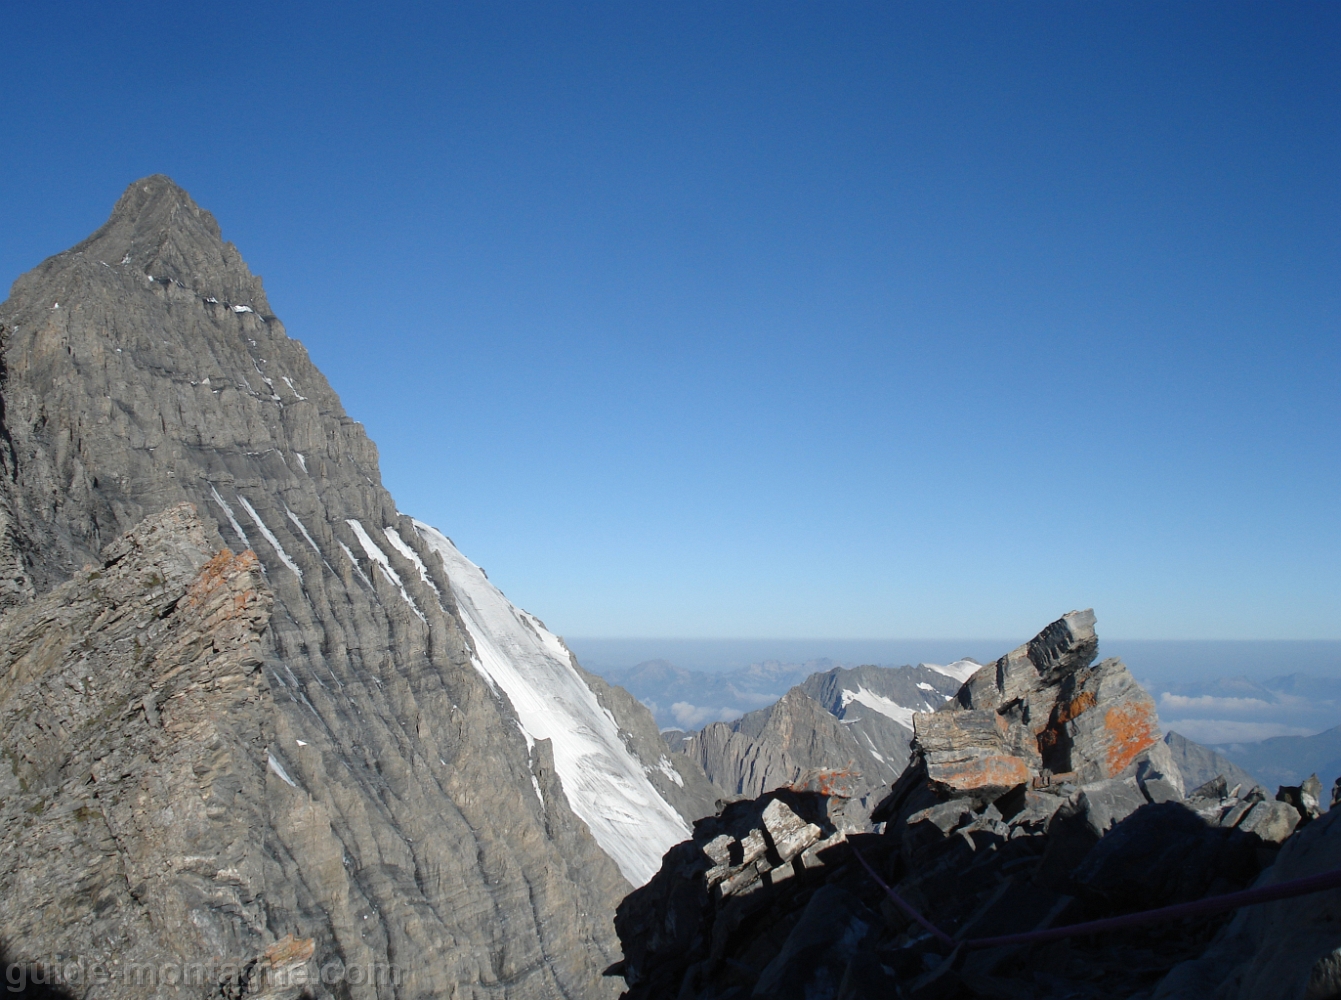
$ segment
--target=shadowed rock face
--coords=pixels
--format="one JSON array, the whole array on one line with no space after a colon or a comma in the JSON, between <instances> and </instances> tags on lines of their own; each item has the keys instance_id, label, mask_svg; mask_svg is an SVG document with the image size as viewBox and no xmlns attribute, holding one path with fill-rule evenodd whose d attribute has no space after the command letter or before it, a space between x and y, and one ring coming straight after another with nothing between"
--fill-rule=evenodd
<instances>
[{"instance_id":1,"label":"shadowed rock face","mask_svg":"<svg viewBox=\"0 0 1341 1000\"><path fill-rule=\"evenodd\" d=\"M189 502L204 521L184 531L177 584L227 546L219 573L235 581L249 574L274 607L265 630L257 620L247 708L204 712L215 717L228 750L224 785L177 763L216 767L190 730L172 734L168 745L117 753L116 797L105 802L93 750L51 741L72 721L36 711L30 720L46 735L13 746L6 777L23 776L28 796L88 795L113 839L87 841L105 847L104 874L65 897L32 881L0 895L0 933L16 961L46 957L71 900L129 873L78 946L148 952L163 944L154 920L169 919L180 953L216 949L256 956L286 935L315 942L314 964L396 966L399 996L605 996L614 989L598 972L619 956L609 918L628 885L584 825L573 816L546 739L529 748L510 701L483 677L442 563L380 484L375 447L272 313L259 280L222 238L210 214L161 175L131 185L106 224L89 239L18 279L1 309L0 604L31 616L34 597L73 577L82 600L94 600L104 549L146 517ZM148 672L88 689L112 728L160 722L153 731L161 742L177 707ZM162 825L163 803L204 796L203 836L210 846L197 851L195 821ZM13 878L41 842L6 839L0 857ZM0 708L42 682L22 664L12 667ZM78 882L75 858L53 855L52 885ZM42 643L74 651L77 638L54 618ZM349 987L352 996L390 995L390 985ZM142 807L122 791L144 782Z\"/></svg>"}]
</instances>

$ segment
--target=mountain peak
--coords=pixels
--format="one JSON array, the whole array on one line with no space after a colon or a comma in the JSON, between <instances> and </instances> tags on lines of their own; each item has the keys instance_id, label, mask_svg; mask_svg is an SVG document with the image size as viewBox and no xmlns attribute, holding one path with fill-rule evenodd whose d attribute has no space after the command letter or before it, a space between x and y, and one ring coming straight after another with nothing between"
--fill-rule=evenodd
<instances>
[{"instance_id":1,"label":"mountain peak","mask_svg":"<svg viewBox=\"0 0 1341 1000\"><path fill-rule=\"evenodd\" d=\"M133 268L157 280L174 282L203 296L213 296L222 301L244 303L263 315L271 314L259 278L251 273L234 245L225 241L215 216L195 203L187 191L165 174L154 174L131 183L116 203L106 223L84 241L56 259L83 258L121 268Z\"/></svg>"}]
</instances>

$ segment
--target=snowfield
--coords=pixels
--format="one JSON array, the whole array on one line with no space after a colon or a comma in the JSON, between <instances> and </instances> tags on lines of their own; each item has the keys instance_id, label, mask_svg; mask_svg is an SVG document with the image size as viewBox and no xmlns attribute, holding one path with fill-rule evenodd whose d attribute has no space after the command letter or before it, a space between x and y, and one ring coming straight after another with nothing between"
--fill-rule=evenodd
<instances>
[{"instance_id":1,"label":"snowfield","mask_svg":"<svg viewBox=\"0 0 1341 1000\"><path fill-rule=\"evenodd\" d=\"M555 766L571 809L585 822L598 843L635 887L645 884L659 870L665 850L691 836L689 826L652 786L640 761L626 749L613 716L599 705L595 695L574 669L567 648L532 615L513 606L474 563L464 557L444 534L416 519L414 526L433 553L441 559L462 617L479 655L474 665L494 689L505 693L515 708L528 741L547 738L552 744Z\"/></svg>"}]
</instances>

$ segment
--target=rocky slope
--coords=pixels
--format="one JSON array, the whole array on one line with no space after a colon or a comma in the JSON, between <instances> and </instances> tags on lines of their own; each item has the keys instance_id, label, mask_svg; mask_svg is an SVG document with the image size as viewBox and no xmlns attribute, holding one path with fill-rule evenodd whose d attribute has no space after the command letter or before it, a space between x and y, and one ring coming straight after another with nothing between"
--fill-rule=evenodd
<instances>
[{"instance_id":1,"label":"rocky slope","mask_svg":"<svg viewBox=\"0 0 1341 1000\"><path fill-rule=\"evenodd\" d=\"M1077 611L1050 625L1032 641L975 673L943 708L914 716L913 757L874 815L885 824L882 833L845 833L835 815L845 808L833 790L772 792L696 823L693 840L674 847L657 877L623 901L617 918L630 1000L661 998L970 998L1331 997L1341 982L1341 889L1245 910L1068 938L974 949L966 941L1061 926L1173 904L1341 867L1337 814L1320 817L1316 779L1271 799L1260 787L1232 789L1221 776L1189 791L1158 731L1154 702L1117 659L1097 663L1093 613ZM952 940L943 944L888 898L861 860Z\"/></svg>"},{"instance_id":2,"label":"rocky slope","mask_svg":"<svg viewBox=\"0 0 1341 1000\"><path fill-rule=\"evenodd\" d=\"M332 989L346 996L602 996L613 989L598 973L619 954L609 922L615 903L712 802L704 779L682 766L665 774L653 740L627 740L646 720L619 720L617 698L602 705L557 638L502 597L444 536L400 513L380 482L375 448L268 306L262 286L210 217L167 177L133 183L96 234L20 278L0 310L3 410L0 437L0 604L23 617L72 577L79 602L95 601L105 548L146 518L190 502L203 519L204 551L186 528L181 567L226 544L273 602L268 628L256 619L254 694L245 714L188 703L222 728L154 749L130 729L158 717L153 733L165 740L158 675L115 676L119 660L80 674L63 653L49 662L47 677L86 677L88 711L106 712L116 790L139 787L147 819L118 819L123 800L74 808L98 811L123 840L106 841L97 823L78 827L104 854L106 872L135 872L125 894L104 908L98 877L74 894L92 892L95 918L78 947L148 956L174 933L173 955L288 955L284 941L311 941L313 967L397 968L398 984L343 981ZM103 746L73 740L82 716L34 715L45 737L13 745L10 771L34 793L42 781L74 803ZM84 863L62 849L49 859L51 883L17 881L0 899L0 936L15 959L43 959L66 947L58 921L30 919L35 906L65 907L41 885L73 884ZM247 835L163 820L151 802L185 802L217 787L228 810L207 823L244 823ZM20 873L40 841L4 840L0 867ZM63 649L71 630L52 617L34 646ZM3 699L31 698L35 677L11 682ZM42 838L44 805L24 836ZM196 770L224 767L223 785Z\"/></svg>"},{"instance_id":3,"label":"rocky slope","mask_svg":"<svg viewBox=\"0 0 1341 1000\"><path fill-rule=\"evenodd\" d=\"M1169 747L1174 760L1188 787L1195 787L1222 775L1230 786L1240 785L1245 788L1250 788L1260 783L1257 778L1226 757L1209 748L1200 745L1171 730L1165 734L1164 740Z\"/></svg>"}]
</instances>

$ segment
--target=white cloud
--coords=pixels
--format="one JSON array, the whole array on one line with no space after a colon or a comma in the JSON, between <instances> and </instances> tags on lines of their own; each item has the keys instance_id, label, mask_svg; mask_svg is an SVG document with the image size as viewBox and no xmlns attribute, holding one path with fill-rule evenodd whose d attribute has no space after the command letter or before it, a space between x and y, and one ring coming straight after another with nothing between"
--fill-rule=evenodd
<instances>
[{"instance_id":1,"label":"white cloud","mask_svg":"<svg viewBox=\"0 0 1341 1000\"><path fill-rule=\"evenodd\" d=\"M729 721L738 717L743 714L740 710L729 707L723 707L719 708L695 705L687 702L676 702L671 707L672 714L680 725L687 729L698 728L710 722L717 721Z\"/></svg>"},{"instance_id":2,"label":"white cloud","mask_svg":"<svg viewBox=\"0 0 1341 1000\"><path fill-rule=\"evenodd\" d=\"M1273 707L1269 702L1256 698L1243 698L1212 696L1213 695L1186 696L1165 692L1160 695L1160 705L1166 708L1188 711L1207 710L1235 712L1257 712Z\"/></svg>"},{"instance_id":3,"label":"white cloud","mask_svg":"<svg viewBox=\"0 0 1341 1000\"><path fill-rule=\"evenodd\" d=\"M1164 729L1174 731L1202 745L1247 742L1254 742L1277 736L1307 736L1319 731L1273 722L1252 722L1240 720L1208 719L1172 719L1164 721Z\"/></svg>"}]
</instances>

